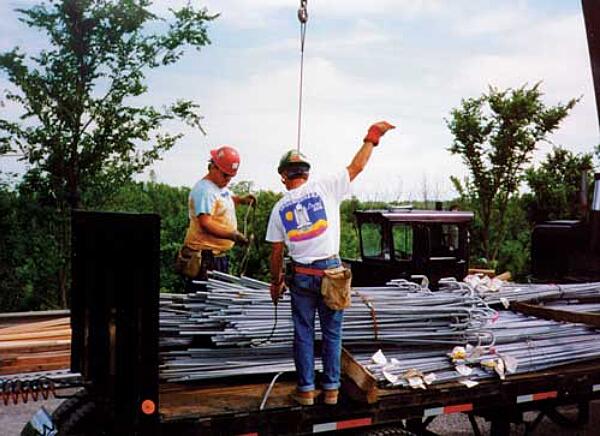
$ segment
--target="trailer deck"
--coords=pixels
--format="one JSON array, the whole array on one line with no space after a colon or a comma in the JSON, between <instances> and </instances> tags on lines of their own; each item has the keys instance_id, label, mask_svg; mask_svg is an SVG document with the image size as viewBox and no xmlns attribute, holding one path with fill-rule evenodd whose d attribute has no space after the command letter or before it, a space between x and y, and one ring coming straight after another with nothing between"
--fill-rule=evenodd
<instances>
[{"instance_id":1,"label":"trailer deck","mask_svg":"<svg viewBox=\"0 0 600 436\"><path fill-rule=\"evenodd\" d=\"M336 406L317 405L309 407L297 406L290 397L296 385L293 381L276 382L263 411L258 410L270 382L231 385L227 383L191 386L187 385L163 385L160 389L160 414L162 423L179 431L197 431L198 427L215 434L306 434L335 429L354 428L363 426L400 425L404 419L413 424L413 430L422 431L436 416L454 413L463 413L484 417L492 422L493 432L503 433L511 421L519 422L522 412L533 410L545 410L551 414L556 406L572 404L585 405L580 411L582 421L587 420L587 402L600 398L600 358L589 362L567 365L549 370L511 376L503 381L496 379L483 381L477 386L468 388L456 382L437 385L424 390L402 389L377 389L377 402L371 404L350 398L348 393L360 391L354 382L346 377L341 402Z\"/></svg>"}]
</instances>

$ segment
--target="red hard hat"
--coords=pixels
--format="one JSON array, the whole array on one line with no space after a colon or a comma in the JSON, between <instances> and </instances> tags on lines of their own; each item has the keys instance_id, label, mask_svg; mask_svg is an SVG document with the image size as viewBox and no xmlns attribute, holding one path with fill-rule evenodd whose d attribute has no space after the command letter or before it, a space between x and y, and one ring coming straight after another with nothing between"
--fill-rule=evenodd
<instances>
[{"instance_id":1,"label":"red hard hat","mask_svg":"<svg viewBox=\"0 0 600 436\"><path fill-rule=\"evenodd\" d=\"M228 146L221 146L220 148L216 149L210 151L211 158L213 163L222 171L227 174L232 176L236 175L240 162L240 158L237 150L232 147Z\"/></svg>"}]
</instances>

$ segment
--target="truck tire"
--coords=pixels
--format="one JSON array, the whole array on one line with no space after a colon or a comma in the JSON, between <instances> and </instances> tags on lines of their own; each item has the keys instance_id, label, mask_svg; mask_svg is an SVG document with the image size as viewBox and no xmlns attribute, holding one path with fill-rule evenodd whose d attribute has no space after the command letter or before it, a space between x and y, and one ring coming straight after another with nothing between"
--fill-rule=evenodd
<instances>
[{"instance_id":1,"label":"truck tire","mask_svg":"<svg viewBox=\"0 0 600 436\"><path fill-rule=\"evenodd\" d=\"M77 408L83 403L88 401L88 392L84 389L79 391L72 396L64 401L56 408L52 414L52 419L54 424L58 427L62 424L65 419Z\"/></svg>"},{"instance_id":2,"label":"truck tire","mask_svg":"<svg viewBox=\"0 0 600 436\"><path fill-rule=\"evenodd\" d=\"M87 391L83 390L78 392L72 397L61 403L52 415L53 424L57 427L59 436L90 435L98 435L103 434L98 417L98 409L95 402L91 398Z\"/></svg>"},{"instance_id":3,"label":"truck tire","mask_svg":"<svg viewBox=\"0 0 600 436\"><path fill-rule=\"evenodd\" d=\"M102 434L101 430L97 427L97 423L95 417L96 406L95 403L90 401L83 404L66 417L61 425L57 426L59 431L59 436L99 435Z\"/></svg>"}]
</instances>

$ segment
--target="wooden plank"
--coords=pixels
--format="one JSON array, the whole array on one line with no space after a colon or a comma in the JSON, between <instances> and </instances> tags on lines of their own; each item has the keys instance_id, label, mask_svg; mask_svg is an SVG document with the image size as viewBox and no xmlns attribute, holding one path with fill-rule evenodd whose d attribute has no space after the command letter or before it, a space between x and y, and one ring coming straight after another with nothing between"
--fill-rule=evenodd
<instances>
[{"instance_id":1,"label":"wooden plank","mask_svg":"<svg viewBox=\"0 0 600 436\"><path fill-rule=\"evenodd\" d=\"M56 327L70 327L70 318L60 318L47 321L24 323L15 325L8 327L0 328L0 335L14 333L23 333L29 331L38 331Z\"/></svg>"},{"instance_id":2,"label":"wooden plank","mask_svg":"<svg viewBox=\"0 0 600 436\"><path fill-rule=\"evenodd\" d=\"M600 315L586 312L573 312L564 310L552 309L551 308L524 303L512 302L510 306L512 310L520 312L524 314L546 319L564 322L585 324L596 328L600 328Z\"/></svg>"},{"instance_id":3,"label":"wooden plank","mask_svg":"<svg viewBox=\"0 0 600 436\"><path fill-rule=\"evenodd\" d=\"M506 271L496 276L495 278L501 280L505 281L509 281L512 279L512 275L510 271Z\"/></svg>"},{"instance_id":4,"label":"wooden plank","mask_svg":"<svg viewBox=\"0 0 600 436\"><path fill-rule=\"evenodd\" d=\"M15 365L8 367L0 367L0 375L7 375L24 373L31 372L46 371L66 369L70 368L70 358L66 356L63 360L29 362L25 365Z\"/></svg>"},{"instance_id":5,"label":"wooden plank","mask_svg":"<svg viewBox=\"0 0 600 436\"><path fill-rule=\"evenodd\" d=\"M50 311L18 312L0 313L0 328L12 326L20 324L25 324L34 322L38 322L46 320L53 320L59 318L67 318L71 315L69 310L52 310Z\"/></svg>"},{"instance_id":6,"label":"wooden plank","mask_svg":"<svg viewBox=\"0 0 600 436\"><path fill-rule=\"evenodd\" d=\"M37 347L43 347L60 346L72 343L70 339L55 339L53 340L33 340L11 341L0 343L0 350L4 351L11 350L16 350L22 348L26 348L31 349Z\"/></svg>"},{"instance_id":7,"label":"wooden plank","mask_svg":"<svg viewBox=\"0 0 600 436\"><path fill-rule=\"evenodd\" d=\"M494 277L496 274L495 270L491 269L471 268L468 269L468 274L471 275L479 275L477 274L485 275L489 277Z\"/></svg>"},{"instance_id":8,"label":"wooden plank","mask_svg":"<svg viewBox=\"0 0 600 436\"><path fill-rule=\"evenodd\" d=\"M51 351L31 354L29 355L20 355L9 357L4 355L0 361L0 374L9 374L29 372L54 369L66 369L70 367L70 350L61 350L59 351Z\"/></svg>"},{"instance_id":9,"label":"wooden plank","mask_svg":"<svg viewBox=\"0 0 600 436\"><path fill-rule=\"evenodd\" d=\"M166 418L192 416L206 416L223 414L235 412L255 412L259 410L260 405L269 383L259 383L261 384L196 386L160 385L160 413ZM296 383L292 381L278 381L274 386L265 407L267 409L296 406L290 395L295 391Z\"/></svg>"},{"instance_id":10,"label":"wooden plank","mask_svg":"<svg viewBox=\"0 0 600 436\"><path fill-rule=\"evenodd\" d=\"M348 394L358 401L365 401L370 404L376 402L378 395L377 380L371 373L358 362L354 358L346 349L342 348L341 365L342 374L348 378L363 395L352 395L356 392L351 385L346 388Z\"/></svg>"},{"instance_id":11,"label":"wooden plank","mask_svg":"<svg viewBox=\"0 0 600 436\"><path fill-rule=\"evenodd\" d=\"M0 333L0 343L4 342L26 340L45 339L49 338L60 339L65 339L70 338L71 334L71 329L52 329L54 330L31 332L4 334Z\"/></svg>"},{"instance_id":12,"label":"wooden plank","mask_svg":"<svg viewBox=\"0 0 600 436\"><path fill-rule=\"evenodd\" d=\"M31 354L49 352L66 351L70 351L70 343L65 343L67 344L44 346L24 347L10 350L6 351L4 349L0 358L0 365L4 358L13 357L17 357L23 355L27 355Z\"/></svg>"}]
</instances>

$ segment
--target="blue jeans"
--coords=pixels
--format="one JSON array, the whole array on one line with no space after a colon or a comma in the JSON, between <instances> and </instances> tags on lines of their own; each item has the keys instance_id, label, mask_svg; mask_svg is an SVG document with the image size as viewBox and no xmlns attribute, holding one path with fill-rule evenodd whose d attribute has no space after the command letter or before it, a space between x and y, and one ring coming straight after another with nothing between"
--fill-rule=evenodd
<instances>
[{"instance_id":1,"label":"blue jeans","mask_svg":"<svg viewBox=\"0 0 600 436\"><path fill-rule=\"evenodd\" d=\"M290 285L291 303L294 328L294 358L298 379L298 390L304 392L315 390L314 357L315 315L318 310L322 336L322 351L323 373L322 388L327 390L338 389L340 385L340 369L343 310L335 311L326 306L320 293L321 277L295 273L293 281ZM324 260L316 261L309 265L301 265L316 269L327 269L341 265L340 258L331 258Z\"/></svg>"}]
</instances>

